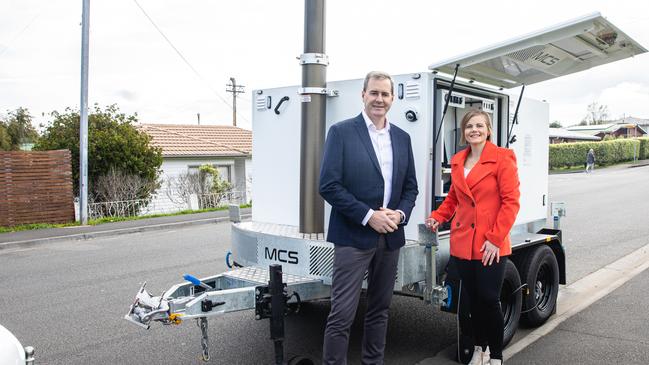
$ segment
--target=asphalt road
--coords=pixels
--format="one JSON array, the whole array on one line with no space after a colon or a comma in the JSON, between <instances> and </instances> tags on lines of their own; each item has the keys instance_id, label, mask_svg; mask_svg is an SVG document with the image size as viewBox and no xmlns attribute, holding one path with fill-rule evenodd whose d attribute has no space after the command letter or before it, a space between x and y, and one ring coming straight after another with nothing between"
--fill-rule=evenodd
<instances>
[{"instance_id":1,"label":"asphalt road","mask_svg":"<svg viewBox=\"0 0 649 365\"><path fill-rule=\"evenodd\" d=\"M225 271L224 257L229 244L229 225L218 223L173 230L140 233L82 241L68 241L41 245L30 248L0 251L0 323L11 330L23 343L36 346L38 364L130 364L141 363L164 364L199 364L200 332L192 321L171 327L156 325L147 331L125 322L122 318L136 291L145 279L149 292L157 294L182 280L182 274L189 273L201 277ZM567 253L568 281L572 282L648 243L649 231L647 188L649 180L649 167L599 170L592 175L576 174L550 176L550 200L566 201L568 216L562 222ZM454 317L423 305L417 299L396 297L392 304L386 356L386 364L412 364L429 357L454 343L455 331ZM252 311L243 311L211 320L209 329L212 364L269 364L273 357L267 321L255 321ZM310 303L297 316L286 318L286 353L320 357L323 330L329 307L327 303ZM359 363L361 312L352 330L350 363Z\"/></svg>"},{"instance_id":2,"label":"asphalt road","mask_svg":"<svg viewBox=\"0 0 649 365\"><path fill-rule=\"evenodd\" d=\"M561 226L567 259L567 280L569 284L649 243L649 166L633 168L616 167L597 170L591 174L577 173L550 176L549 191L549 201L564 201L567 207L567 216L562 219ZM551 228L552 222L548 221Z\"/></svg>"}]
</instances>

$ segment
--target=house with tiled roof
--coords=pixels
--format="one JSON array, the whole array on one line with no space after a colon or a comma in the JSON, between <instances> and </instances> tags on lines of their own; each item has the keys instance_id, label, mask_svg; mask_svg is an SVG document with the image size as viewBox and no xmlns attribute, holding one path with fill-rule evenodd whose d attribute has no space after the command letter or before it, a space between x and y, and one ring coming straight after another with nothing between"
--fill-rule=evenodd
<instances>
[{"instance_id":1,"label":"house with tiled roof","mask_svg":"<svg viewBox=\"0 0 649 365\"><path fill-rule=\"evenodd\" d=\"M252 131L232 126L222 125L151 124L150 124L141 124L137 127L151 137L151 144L161 149L163 160L161 168L161 186L153 203L157 206L165 207L177 200L168 197L168 182L179 175L189 172L197 171L201 165L208 164L216 168L223 179L231 183L240 198L245 202L250 200L252 169Z\"/></svg>"},{"instance_id":2,"label":"house with tiled roof","mask_svg":"<svg viewBox=\"0 0 649 365\"><path fill-rule=\"evenodd\" d=\"M567 130L563 128L549 128L549 140L551 144L573 142L587 142L600 141L602 138L595 136Z\"/></svg>"},{"instance_id":3,"label":"house with tiled roof","mask_svg":"<svg viewBox=\"0 0 649 365\"><path fill-rule=\"evenodd\" d=\"M621 124L634 124L636 125L643 130L647 132L649 132L649 119L643 118L639 118L631 116L624 116L624 117L617 120L614 120L614 123Z\"/></svg>"},{"instance_id":4,"label":"house with tiled roof","mask_svg":"<svg viewBox=\"0 0 649 365\"><path fill-rule=\"evenodd\" d=\"M602 139L606 136L612 136L616 138L621 137L625 138L640 137L647 135L647 131L639 125L632 123L609 123L607 124L603 124L567 127L566 130L592 136L596 136Z\"/></svg>"}]
</instances>

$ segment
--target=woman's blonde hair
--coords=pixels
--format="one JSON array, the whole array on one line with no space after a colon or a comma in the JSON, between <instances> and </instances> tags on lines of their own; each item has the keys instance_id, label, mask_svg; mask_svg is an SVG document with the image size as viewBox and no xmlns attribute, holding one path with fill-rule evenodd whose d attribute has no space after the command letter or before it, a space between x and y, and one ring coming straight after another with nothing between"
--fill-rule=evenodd
<instances>
[{"instance_id":1,"label":"woman's blonde hair","mask_svg":"<svg viewBox=\"0 0 649 365\"><path fill-rule=\"evenodd\" d=\"M471 110L465 114L461 121L460 126L461 131L460 136L460 144L466 144L466 140L465 138L464 131L469 120L477 116L481 116L485 119L488 132L487 140L491 141L491 137L493 132L490 115L486 112L481 110Z\"/></svg>"}]
</instances>

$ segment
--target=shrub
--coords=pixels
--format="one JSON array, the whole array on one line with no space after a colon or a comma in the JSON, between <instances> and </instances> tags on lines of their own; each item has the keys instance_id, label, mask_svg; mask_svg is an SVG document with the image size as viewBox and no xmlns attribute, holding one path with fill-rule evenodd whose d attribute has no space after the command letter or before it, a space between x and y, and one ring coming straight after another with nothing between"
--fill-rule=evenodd
<instances>
[{"instance_id":1,"label":"shrub","mask_svg":"<svg viewBox=\"0 0 649 365\"><path fill-rule=\"evenodd\" d=\"M150 188L140 190L139 199L148 199L158 185L158 179L162 162L161 149L150 144L150 137L144 132L136 128L137 115L128 115L119 112L119 108L115 105L108 106L103 109L96 105L93 110L89 110L88 121L88 176L89 186L93 186L100 176L109 174L112 169L126 175L136 175L145 180ZM80 116L79 111L67 108L64 113L51 112L53 119L47 127L39 142L34 146L34 150L69 149L72 154L72 166L74 191L77 195L79 191L79 140ZM91 187L89 194L93 192Z\"/></svg>"},{"instance_id":2,"label":"shrub","mask_svg":"<svg viewBox=\"0 0 649 365\"><path fill-rule=\"evenodd\" d=\"M635 148L636 153L640 152L638 156L647 155L649 147L649 141L643 143L638 139L617 139L598 142L583 142L556 144L549 145L549 168L554 169L585 166L586 158L589 149L593 148L595 156L595 161L597 165L604 166L633 160Z\"/></svg>"},{"instance_id":3,"label":"shrub","mask_svg":"<svg viewBox=\"0 0 649 365\"><path fill-rule=\"evenodd\" d=\"M638 157L640 159L649 159L649 137L644 137L636 139L640 142Z\"/></svg>"}]
</instances>

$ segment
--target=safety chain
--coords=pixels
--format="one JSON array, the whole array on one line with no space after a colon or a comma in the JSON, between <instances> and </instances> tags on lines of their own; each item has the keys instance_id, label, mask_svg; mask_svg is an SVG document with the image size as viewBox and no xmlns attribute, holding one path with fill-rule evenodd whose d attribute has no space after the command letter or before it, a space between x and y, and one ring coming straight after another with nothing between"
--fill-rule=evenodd
<instances>
[{"instance_id":1,"label":"safety chain","mask_svg":"<svg viewBox=\"0 0 649 365\"><path fill-rule=\"evenodd\" d=\"M208 321L206 317L201 317L197 319L197 323L200 327L202 336L201 340L202 352L202 360L206 362L209 361L209 353L208 330Z\"/></svg>"}]
</instances>

